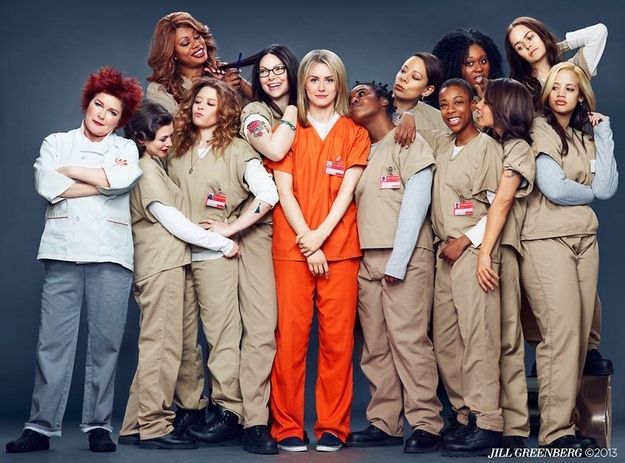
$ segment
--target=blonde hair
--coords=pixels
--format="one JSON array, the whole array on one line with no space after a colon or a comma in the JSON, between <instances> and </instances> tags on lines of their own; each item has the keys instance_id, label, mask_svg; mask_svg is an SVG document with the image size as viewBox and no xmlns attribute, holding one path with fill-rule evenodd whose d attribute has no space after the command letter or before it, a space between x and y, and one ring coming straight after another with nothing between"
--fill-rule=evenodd
<instances>
[{"instance_id":1,"label":"blonde hair","mask_svg":"<svg viewBox=\"0 0 625 463\"><path fill-rule=\"evenodd\" d=\"M578 85L580 94L587 106L589 111L594 111L596 107L596 98L588 77L583 69L571 62L566 61L557 64L552 67L542 90L541 97L541 102L543 106L547 106L548 99L558 72L565 70L571 71L576 74L578 81Z\"/></svg>"},{"instance_id":2,"label":"blonde hair","mask_svg":"<svg viewBox=\"0 0 625 463\"><path fill-rule=\"evenodd\" d=\"M341 59L334 52L323 49L320 49L311 51L305 55L300 64L298 71L298 92L297 96L298 118L298 122L303 126L308 126L307 115L309 107L309 101L305 91L306 80L312 66L317 63L325 64L330 70L336 81L337 95L334 104L334 109L339 115L344 116L349 113L348 104L349 94L347 84L347 74L345 66Z\"/></svg>"}]
</instances>

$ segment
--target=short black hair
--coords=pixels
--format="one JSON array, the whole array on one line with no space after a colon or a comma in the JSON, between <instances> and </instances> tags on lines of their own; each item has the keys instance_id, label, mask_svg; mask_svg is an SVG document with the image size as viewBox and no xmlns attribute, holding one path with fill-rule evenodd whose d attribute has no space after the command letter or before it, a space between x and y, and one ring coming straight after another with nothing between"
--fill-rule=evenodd
<instances>
[{"instance_id":1,"label":"short black hair","mask_svg":"<svg viewBox=\"0 0 625 463\"><path fill-rule=\"evenodd\" d=\"M447 87L456 86L460 87L466 92L470 102L472 102L475 96L474 90L470 84L465 80L460 78L452 78L447 80L442 84L440 89L439 94Z\"/></svg>"},{"instance_id":2,"label":"short black hair","mask_svg":"<svg viewBox=\"0 0 625 463\"><path fill-rule=\"evenodd\" d=\"M352 89L359 85L363 85L368 87L372 89L378 98L385 98L388 102L387 108L387 112L391 117L395 110L394 103L394 99L392 91L388 88L388 84L384 84L380 82L373 81L363 82L356 81Z\"/></svg>"},{"instance_id":3,"label":"short black hair","mask_svg":"<svg viewBox=\"0 0 625 463\"><path fill-rule=\"evenodd\" d=\"M139 110L135 112L124 128L124 133L125 137L134 141L141 155L146 147L140 142L153 141L156 136L156 132L162 127L173 123L173 116L161 105L145 99Z\"/></svg>"}]
</instances>

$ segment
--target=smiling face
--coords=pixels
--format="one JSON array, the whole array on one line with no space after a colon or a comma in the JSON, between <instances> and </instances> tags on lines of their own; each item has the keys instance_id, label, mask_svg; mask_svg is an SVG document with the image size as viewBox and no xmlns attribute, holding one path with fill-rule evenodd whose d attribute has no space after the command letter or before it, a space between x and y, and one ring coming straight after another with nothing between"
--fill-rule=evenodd
<instances>
[{"instance_id":1,"label":"smiling face","mask_svg":"<svg viewBox=\"0 0 625 463\"><path fill-rule=\"evenodd\" d=\"M468 50L466 58L461 70L462 78L468 82L474 88L479 87L483 88L490 74L490 63L486 52L483 47L477 44L471 44Z\"/></svg>"},{"instance_id":2,"label":"smiling face","mask_svg":"<svg viewBox=\"0 0 625 463\"><path fill-rule=\"evenodd\" d=\"M370 117L380 113L381 111L385 113L388 103L387 99L378 97L370 86L361 84L353 88L350 94L349 103L350 116L357 124L362 125Z\"/></svg>"},{"instance_id":3,"label":"smiling face","mask_svg":"<svg viewBox=\"0 0 625 463\"><path fill-rule=\"evenodd\" d=\"M396 75L393 90L394 97L398 100L407 100L417 102L423 97L428 96L434 89L433 85L428 85L428 79L425 62L419 57L413 56L406 60Z\"/></svg>"},{"instance_id":4,"label":"smiling face","mask_svg":"<svg viewBox=\"0 0 625 463\"><path fill-rule=\"evenodd\" d=\"M278 100L289 92L288 73L287 69L283 62L275 55L269 53L262 57L259 63L259 80L262 88L268 96L274 100Z\"/></svg>"},{"instance_id":5,"label":"smiling face","mask_svg":"<svg viewBox=\"0 0 625 463\"><path fill-rule=\"evenodd\" d=\"M508 38L510 44L517 54L530 65L536 63L546 57L546 47L543 41L537 33L523 24L515 26L511 29Z\"/></svg>"},{"instance_id":6,"label":"smiling face","mask_svg":"<svg viewBox=\"0 0 625 463\"><path fill-rule=\"evenodd\" d=\"M219 103L217 92L213 87L205 86L200 89L195 98L192 107L192 117L193 123L196 127L201 129L205 128L209 128L217 124L218 103Z\"/></svg>"},{"instance_id":7,"label":"smiling face","mask_svg":"<svg viewBox=\"0 0 625 463\"><path fill-rule=\"evenodd\" d=\"M457 134L465 129L473 123L472 114L474 105L466 89L463 88L458 85L450 85L442 89L439 93L439 105L442 117L445 123L453 133Z\"/></svg>"},{"instance_id":8,"label":"smiling face","mask_svg":"<svg viewBox=\"0 0 625 463\"><path fill-rule=\"evenodd\" d=\"M175 33L175 46L174 55L176 60L181 64L188 67L199 67L204 66L208 58L206 44L204 39L200 33L194 29L189 27L179 27Z\"/></svg>"},{"instance_id":9,"label":"smiling face","mask_svg":"<svg viewBox=\"0 0 625 463\"><path fill-rule=\"evenodd\" d=\"M156 132L153 140L144 142L142 143L145 148L145 153L151 156L162 158L166 157L172 144L171 136L173 132L173 123L160 127Z\"/></svg>"},{"instance_id":10,"label":"smiling face","mask_svg":"<svg viewBox=\"0 0 625 463\"><path fill-rule=\"evenodd\" d=\"M95 95L89 104L85 113L84 126L86 136L92 141L100 141L107 135L117 128L123 111L122 101L116 97L102 92Z\"/></svg>"},{"instance_id":11,"label":"smiling face","mask_svg":"<svg viewBox=\"0 0 625 463\"><path fill-rule=\"evenodd\" d=\"M564 69L557 72L551 89L549 94L548 105L554 113L562 115L572 114L579 102L584 101L580 93L579 82L577 75L572 70Z\"/></svg>"},{"instance_id":12,"label":"smiling face","mask_svg":"<svg viewBox=\"0 0 625 463\"><path fill-rule=\"evenodd\" d=\"M310 68L305 80L305 91L311 108L323 109L334 105L338 92L336 79L329 67L325 64L320 62L315 62Z\"/></svg>"}]
</instances>

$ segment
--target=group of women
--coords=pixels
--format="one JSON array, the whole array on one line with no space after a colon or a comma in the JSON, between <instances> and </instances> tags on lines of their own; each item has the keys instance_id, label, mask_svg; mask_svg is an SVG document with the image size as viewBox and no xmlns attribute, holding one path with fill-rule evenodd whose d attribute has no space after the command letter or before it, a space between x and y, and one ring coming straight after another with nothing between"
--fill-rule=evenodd
<instances>
[{"instance_id":1,"label":"group of women","mask_svg":"<svg viewBox=\"0 0 625 463\"><path fill-rule=\"evenodd\" d=\"M49 436L59 436L72 370L82 301L87 305L89 334L82 428L94 452L116 451L110 436L113 386L134 262L134 295L141 310L138 364L118 442L145 448L184 449L241 442L247 452L266 454L309 449L304 424L304 388L309 338L315 306L319 325L315 436L317 451L337 451L345 445L357 447L404 445L404 452L469 456L487 454L492 447L524 448L529 429L522 331L535 344L540 391L540 446L586 448L597 444L576 431L575 401L583 369L612 368L598 353L599 330L597 221L589 203L614 195L618 180L609 119L596 112L591 84L608 33L601 24L567 34L560 45L541 21L518 17L506 30L505 45L512 78L503 78L502 59L492 39L476 30L458 30L443 36L431 53L419 52L408 58L398 70L392 90L377 82L358 83L349 91L345 66L333 51L312 50L299 61L287 47L277 44L237 63L219 63L211 31L186 12L165 15L156 25L148 62L153 71L142 106L139 82L107 67L92 74L83 91L84 122L79 129L46 137L35 165L37 191L49 201L39 255L45 270L35 384L30 418L21 436L5 446L9 453L49 449ZM372 387L365 430L350 432L353 333L357 314L365 337L360 364ZM455 414L445 430L436 391L440 375ZM204 357L197 338L200 327L207 342L211 397L204 397ZM580 48L573 60L562 62L561 50ZM239 68L252 65L251 83L241 77ZM413 431L404 442L404 416ZM127 139L114 135L124 125Z\"/></svg>"}]
</instances>

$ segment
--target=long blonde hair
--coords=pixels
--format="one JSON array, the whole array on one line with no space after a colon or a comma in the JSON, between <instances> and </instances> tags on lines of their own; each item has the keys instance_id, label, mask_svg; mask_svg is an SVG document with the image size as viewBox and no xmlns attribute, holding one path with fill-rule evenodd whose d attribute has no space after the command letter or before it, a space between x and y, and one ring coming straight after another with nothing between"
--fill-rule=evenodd
<instances>
[{"instance_id":1,"label":"long blonde hair","mask_svg":"<svg viewBox=\"0 0 625 463\"><path fill-rule=\"evenodd\" d=\"M301 61L298 71L298 93L297 97L298 117L298 122L303 126L308 126L307 115L309 108L309 101L305 91L306 80L312 66L317 63L325 64L330 70L336 81L337 95L334 104L335 111L342 116L349 114L348 104L349 94L347 84L347 74L345 66L341 59L333 51L322 49L309 51Z\"/></svg>"},{"instance_id":2,"label":"long blonde hair","mask_svg":"<svg viewBox=\"0 0 625 463\"><path fill-rule=\"evenodd\" d=\"M241 107L240 99L237 93L228 85L214 78L204 77L195 81L190 90L186 93L174 118L174 128L172 148L173 155L177 157L182 156L199 141L200 132L194 124L192 110L193 104L197 95L201 89L207 86L215 89L217 93L217 122L211 143L212 148L218 153L222 153L228 146L239 131Z\"/></svg>"},{"instance_id":3,"label":"long blonde hair","mask_svg":"<svg viewBox=\"0 0 625 463\"><path fill-rule=\"evenodd\" d=\"M162 85L167 92L171 94L177 103L181 101L184 93L182 76L178 69L175 57L175 40L176 30L180 28L191 28L200 34L205 42L207 50L207 64L217 65L216 50L217 45L208 27L197 20L187 12L173 12L161 18L155 26L148 58L148 64L153 72L146 80Z\"/></svg>"}]
</instances>

